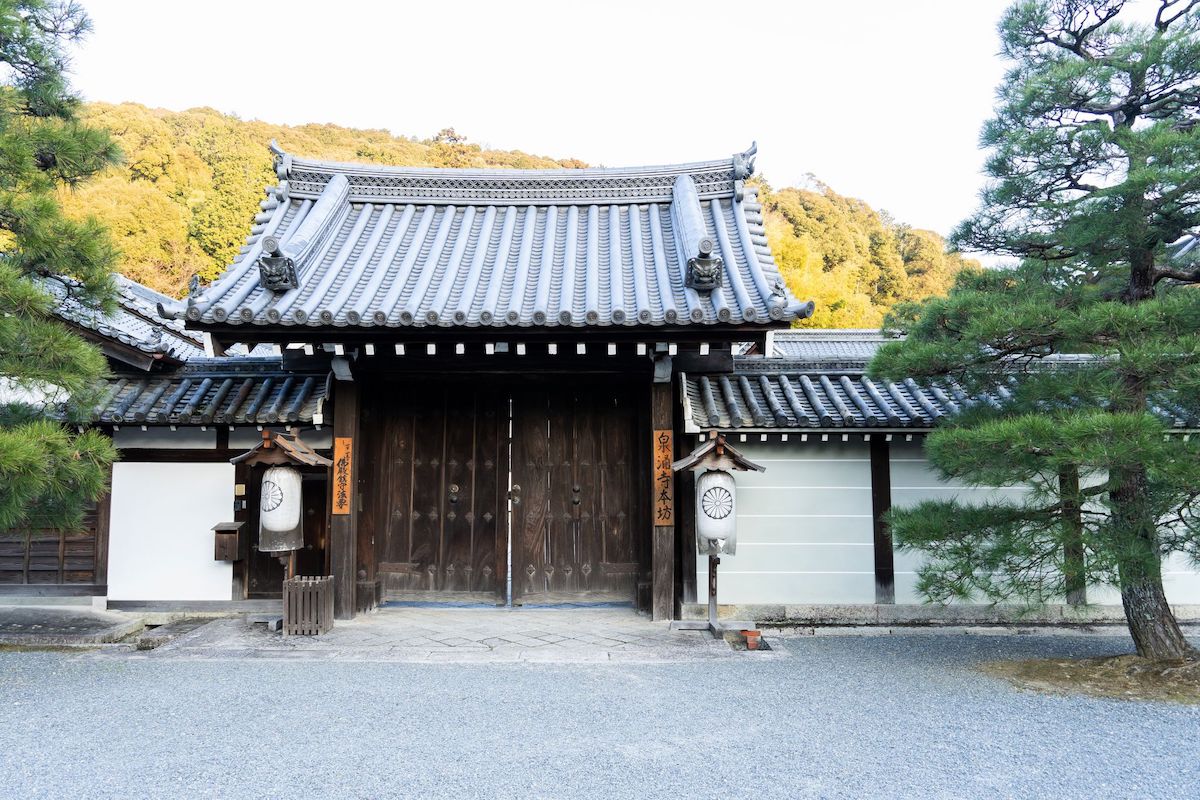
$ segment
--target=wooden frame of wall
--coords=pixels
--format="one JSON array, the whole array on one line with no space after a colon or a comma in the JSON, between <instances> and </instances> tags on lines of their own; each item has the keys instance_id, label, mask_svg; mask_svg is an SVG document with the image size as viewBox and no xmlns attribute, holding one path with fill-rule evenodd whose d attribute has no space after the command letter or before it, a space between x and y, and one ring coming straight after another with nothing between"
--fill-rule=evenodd
<instances>
[{"instance_id":1,"label":"wooden frame of wall","mask_svg":"<svg viewBox=\"0 0 1200 800\"><path fill-rule=\"evenodd\" d=\"M108 556L110 517L110 493L106 492L85 514L83 531L75 532L55 529L4 533L0 537L0 575L5 579L0 585L0 596L57 597L82 596L103 596L107 594Z\"/></svg>"}]
</instances>

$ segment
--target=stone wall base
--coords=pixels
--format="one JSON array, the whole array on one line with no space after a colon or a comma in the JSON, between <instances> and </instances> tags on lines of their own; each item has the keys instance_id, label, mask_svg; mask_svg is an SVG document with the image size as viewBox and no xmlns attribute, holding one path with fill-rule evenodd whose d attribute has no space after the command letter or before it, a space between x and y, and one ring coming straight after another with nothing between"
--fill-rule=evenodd
<instances>
[{"instance_id":1,"label":"stone wall base","mask_svg":"<svg viewBox=\"0 0 1200 800\"><path fill-rule=\"evenodd\" d=\"M750 620L762 626L817 626L952 626L975 625L1062 625L1125 624L1125 615L1120 605L1098 605L1078 606L1056 605L1037 606L952 604L944 605L894 605L878 604L842 605L741 604L718 606L719 618ZM1173 607L1179 623L1200 623L1200 605L1178 605ZM707 618L707 605L683 604L682 620L700 620Z\"/></svg>"}]
</instances>

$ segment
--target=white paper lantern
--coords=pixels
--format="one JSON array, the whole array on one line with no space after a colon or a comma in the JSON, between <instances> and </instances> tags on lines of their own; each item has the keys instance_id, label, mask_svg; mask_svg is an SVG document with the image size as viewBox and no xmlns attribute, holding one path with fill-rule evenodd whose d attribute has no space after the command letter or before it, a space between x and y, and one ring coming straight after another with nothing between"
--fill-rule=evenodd
<instances>
[{"instance_id":1,"label":"white paper lantern","mask_svg":"<svg viewBox=\"0 0 1200 800\"><path fill-rule=\"evenodd\" d=\"M699 474L696 486L696 523L698 551L702 554L736 554L736 489L733 475L722 470L712 470Z\"/></svg>"},{"instance_id":2,"label":"white paper lantern","mask_svg":"<svg viewBox=\"0 0 1200 800\"><path fill-rule=\"evenodd\" d=\"M302 523L302 477L295 468L287 466L277 466L266 469L263 476L260 495L260 532L259 551L276 552L300 549L303 545Z\"/></svg>"}]
</instances>

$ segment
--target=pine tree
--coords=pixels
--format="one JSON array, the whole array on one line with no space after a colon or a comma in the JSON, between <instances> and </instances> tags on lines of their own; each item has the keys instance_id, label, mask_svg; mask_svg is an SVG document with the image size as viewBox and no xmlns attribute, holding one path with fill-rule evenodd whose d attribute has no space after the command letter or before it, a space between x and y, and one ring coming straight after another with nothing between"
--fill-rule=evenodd
<instances>
[{"instance_id":1,"label":"pine tree","mask_svg":"<svg viewBox=\"0 0 1200 800\"><path fill-rule=\"evenodd\" d=\"M1150 7L1113 0L1034 0L1015 3L1000 20L1002 52L1012 65L998 90L996 113L983 130L982 142L990 151L981 208L953 234L957 247L1019 257L1019 268L960 273L948 297L895 308L884 326L909 333L907 340L884 347L871 368L882 376L954 381L983 401L928 438L929 459L942 474L976 486L1026 485L1025 498L967 508L954 502L930 502L892 515L897 543L930 553L918 585L929 598L1047 599L1080 594L1083 584L1117 586L1138 654L1162 660L1195 657L1163 595L1162 560L1173 553L1199 557L1200 448L1168 430L1175 419L1196 419L1200 381L1200 268L1170 246L1200 226L1200 13L1198 0L1162 0Z\"/></svg>"},{"instance_id":2,"label":"pine tree","mask_svg":"<svg viewBox=\"0 0 1200 800\"><path fill-rule=\"evenodd\" d=\"M74 427L85 422L107 364L100 352L53 319L53 301L39 282L67 276L70 291L82 301L99 306L112 303L114 251L103 228L93 220L72 221L62 216L54 195L60 188L73 186L118 161L118 152L107 134L80 124L76 116L78 100L68 91L65 48L88 32L89 20L76 3L41 0L0 0L0 60L5 64L5 79L0 88L0 528L71 527L79 523L85 505L102 494L115 452L108 438L92 430L73 434Z\"/></svg>"}]
</instances>

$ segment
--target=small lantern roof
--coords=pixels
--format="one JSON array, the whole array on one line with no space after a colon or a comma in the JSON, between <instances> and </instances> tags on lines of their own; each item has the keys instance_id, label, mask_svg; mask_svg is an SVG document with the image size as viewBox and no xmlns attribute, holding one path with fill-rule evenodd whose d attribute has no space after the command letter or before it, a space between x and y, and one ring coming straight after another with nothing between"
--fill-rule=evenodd
<instances>
[{"instance_id":1,"label":"small lantern roof","mask_svg":"<svg viewBox=\"0 0 1200 800\"><path fill-rule=\"evenodd\" d=\"M327 467L332 465L332 460L321 455L301 439L299 434L290 430L286 432L264 430L262 440L247 452L230 459L230 464L245 463L249 465L262 464L292 464L302 466L318 466Z\"/></svg>"},{"instance_id":2,"label":"small lantern roof","mask_svg":"<svg viewBox=\"0 0 1200 800\"><path fill-rule=\"evenodd\" d=\"M714 435L690 454L672 464L673 471L678 472L686 469L692 471L713 470L755 471L766 472L765 467L749 460L735 448L726 442L724 435Z\"/></svg>"}]
</instances>

